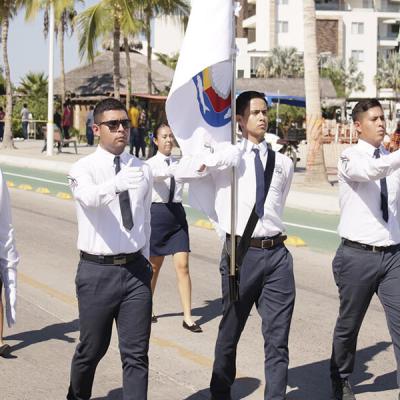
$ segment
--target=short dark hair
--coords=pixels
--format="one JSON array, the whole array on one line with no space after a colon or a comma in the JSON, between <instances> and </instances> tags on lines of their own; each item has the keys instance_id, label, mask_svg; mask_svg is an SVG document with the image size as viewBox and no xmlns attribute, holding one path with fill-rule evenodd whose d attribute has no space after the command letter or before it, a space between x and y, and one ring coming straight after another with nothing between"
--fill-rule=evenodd
<instances>
[{"instance_id":1,"label":"short dark hair","mask_svg":"<svg viewBox=\"0 0 400 400\"><path fill-rule=\"evenodd\" d=\"M97 124L99 116L105 112L106 111L116 110L120 110L125 111L126 115L128 113L127 112L126 108L123 103L122 103L118 100L114 98L106 98L97 103L94 109L93 116L94 116L94 120Z\"/></svg>"},{"instance_id":2,"label":"short dark hair","mask_svg":"<svg viewBox=\"0 0 400 400\"><path fill-rule=\"evenodd\" d=\"M380 107L383 111L383 108L380 102L376 99L366 99L358 102L354 107L352 111L352 116L353 122L359 121L360 115L361 114L367 111L372 108L376 107Z\"/></svg>"},{"instance_id":3,"label":"short dark hair","mask_svg":"<svg viewBox=\"0 0 400 400\"><path fill-rule=\"evenodd\" d=\"M236 99L236 113L237 115L241 115L243 116L246 109L252 99L257 98L264 100L268 108L268 104L263 93L255 91L245 91L240 94Z\"/></svg>"},{"instance_id":4,"label":"short dark hair","mask_svg":"<svg viewBox=\"0 0 400 400\"><path fill-rule=\"evenodd\" d=\"M25 108L27 108L27 103L24 103L23 106Z\"/></svg>"}]
</instances>

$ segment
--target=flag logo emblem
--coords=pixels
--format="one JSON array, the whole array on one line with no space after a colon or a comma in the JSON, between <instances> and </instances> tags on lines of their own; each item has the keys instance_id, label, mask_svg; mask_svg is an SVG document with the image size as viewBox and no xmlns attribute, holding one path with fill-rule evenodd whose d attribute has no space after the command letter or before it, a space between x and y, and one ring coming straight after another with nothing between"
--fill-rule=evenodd
<instances>
[{"instance_id":1,"label":"flag logo emblem","mask_svg":"<svg viewBox=\"0 0 400 400\"><path fill-rule=\"evenodd\" d=\"M205 69L193 78L197 93L197 99L200 111L206 123L213 127L222 127L231 122L231 79L229 74L227 74L225 62L222 62Z\"/></svg>"}]
</instances>

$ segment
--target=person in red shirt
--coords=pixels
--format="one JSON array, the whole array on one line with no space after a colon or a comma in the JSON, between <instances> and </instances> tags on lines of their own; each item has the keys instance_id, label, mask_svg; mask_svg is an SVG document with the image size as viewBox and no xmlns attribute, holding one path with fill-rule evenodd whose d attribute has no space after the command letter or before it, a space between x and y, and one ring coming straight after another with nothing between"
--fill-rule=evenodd
<instances>
[{"instance_id":1,"label":"person in red shirt","mask_svg":"<svg viewBox=\"0 0 400 400\"><path fill-rule=\"evenodd\" d=\"M69 130L72 126L73 119L72 108L71 104L69 102L65 102L64 105L62 120L63 134L63 135L65 139L70 139Z\"/></svg>"}]
</instances>

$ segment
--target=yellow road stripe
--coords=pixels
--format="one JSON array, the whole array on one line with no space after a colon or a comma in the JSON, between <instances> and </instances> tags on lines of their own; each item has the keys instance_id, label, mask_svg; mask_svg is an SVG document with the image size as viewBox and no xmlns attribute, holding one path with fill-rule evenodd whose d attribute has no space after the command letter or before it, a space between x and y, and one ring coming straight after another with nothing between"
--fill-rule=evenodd
<instances>
[{"instance_id":1,"label":"yellow road stripe","mask_svg":"<svg viewBox=\"0 0 400 400\"><path fill-rule=\"evenodd\" d=\"M40 187L36 189L35 192L42 194L49 194L50 192L51 191L47 188L43 187Z\"/></svg>"},{"instance_id":2,"label":"yellow road stripe","mask_svg":"<svg viewBox=\"0 0 400 400\"><path fill-rule=\"evenodd\" d=\"M48 295L55 298L68 305L77 305L77 299L74 297L61 292L35 279L21 272L18 272L19 281L32 287L40 290L44 292Z\"/></svg>"},{"instance_id":3,"label":"yellow road stripe","mask_svg":"<svg viewBox=\"0 0 400 400\"><path fill-rule=\"evenodd\" d=\"M6 182L8 187L15 187L15 185L13 181L11 181L7 180Z\"/></svg>"}]
</instances>

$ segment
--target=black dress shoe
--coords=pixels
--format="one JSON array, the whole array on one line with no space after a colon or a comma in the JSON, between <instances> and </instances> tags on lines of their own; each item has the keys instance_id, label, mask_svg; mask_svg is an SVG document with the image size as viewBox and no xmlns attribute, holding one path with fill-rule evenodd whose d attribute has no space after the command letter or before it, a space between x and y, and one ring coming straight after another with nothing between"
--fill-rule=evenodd
<instances>
[{"instance_id":1,"label":"black dress shoe","mask_svg":"<svg viewBox=\"0 0 400 400\"><path fill-rule=\"evenodd\" d=\"M182 325L183 327L183 328L195 333L199 333L203 332L201 327L195 323L189 326L184 320Z\"/></svg>"},{"instance_id":2,"label":"black dress shoe","mask_svg":"<svg viewBox=\"0 0 400 400\"><path fill-rule=\"evenodd\" d=\"M332 380L333 399L338 400L356 400L350 384L348 380L348 379L337 378Z\"/></svg>"}]
</instances>

